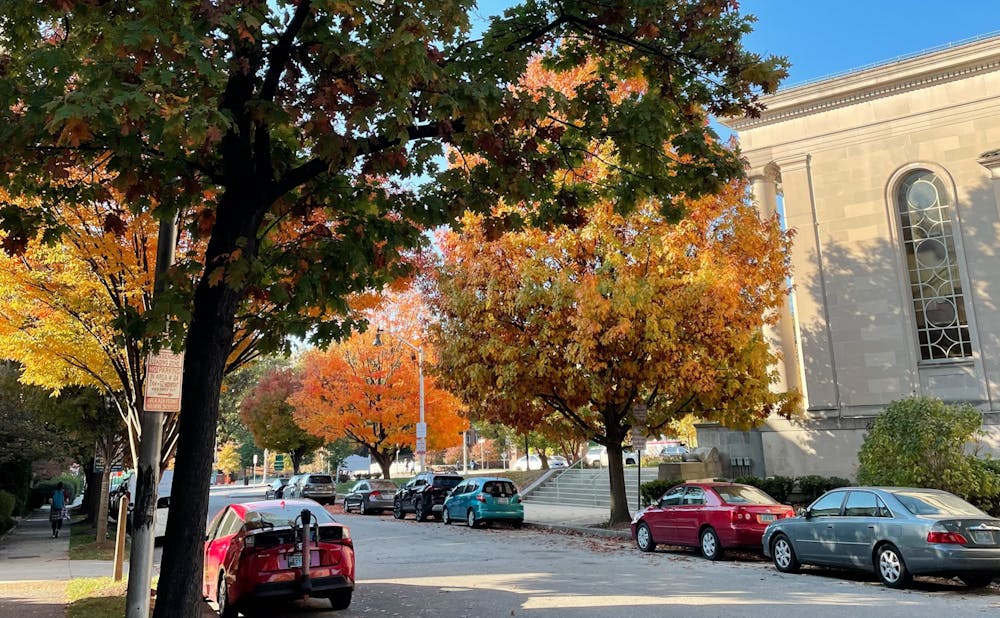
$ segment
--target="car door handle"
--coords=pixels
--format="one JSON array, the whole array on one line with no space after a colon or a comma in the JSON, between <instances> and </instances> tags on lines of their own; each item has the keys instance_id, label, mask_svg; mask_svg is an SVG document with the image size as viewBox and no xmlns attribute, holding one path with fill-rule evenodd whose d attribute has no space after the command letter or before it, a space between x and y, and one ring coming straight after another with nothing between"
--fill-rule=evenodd
<instances>
[{"instance_id":1,"label":"car door handle","mask_svg":"<svg viewBox=\"0 0 1000 618\"><path fill-rule=\"evenodd\" d=\"M876 526L874 525L867 525L868 529L875 530Z\"/></svg>"},{"instance_id":2,"label":"car door handle","mask_svg":"<svg viewBox=\"0 0 1000 618\"><path fill-rule=\"evenodd\" d=\"M827 527L828 529L832 529L834 527L833 524L828 524Z\"/></svg>"}]
</instances>

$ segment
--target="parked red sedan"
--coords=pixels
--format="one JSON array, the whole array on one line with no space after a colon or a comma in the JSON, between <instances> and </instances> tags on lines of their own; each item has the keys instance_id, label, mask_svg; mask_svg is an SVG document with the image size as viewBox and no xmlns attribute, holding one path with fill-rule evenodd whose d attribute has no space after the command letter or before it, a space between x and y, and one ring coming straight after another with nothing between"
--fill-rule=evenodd
<instances>
[{"instance_id":1,"label":"parked red sedan","mask_svg":"<svg viewBox=\"0 0 1000 618\"><path fill-rule=\"evenodd\" d=\"M355 584L355 554L348 527L339 524L322 506L311 500L271 500L226 506L210 523L206 534L203 582L203 593L206 599L216 599L222 618L234 618L241 609L269 601L285 601L309 597L328 598L333 608L340 610L349 608Z\"/></svg>"},{"instance_id":2,"label":"parked red sedan","mask_svg":"<svg viewBox=\"0 0 1000 618\"><path fill-rule=\"evenodd\" d=\"M775 520L795 516L791 506L780 504L763 491L751 486L733 483L701 482L681 484L671 489L655 504L638 513L631 523L632 536L640 550L648 552L654 550L657 544L699 547L705 558L716 561L727 547L751 547L760 551L762 535L767 525Z\"/></svg>"}]
</instances>

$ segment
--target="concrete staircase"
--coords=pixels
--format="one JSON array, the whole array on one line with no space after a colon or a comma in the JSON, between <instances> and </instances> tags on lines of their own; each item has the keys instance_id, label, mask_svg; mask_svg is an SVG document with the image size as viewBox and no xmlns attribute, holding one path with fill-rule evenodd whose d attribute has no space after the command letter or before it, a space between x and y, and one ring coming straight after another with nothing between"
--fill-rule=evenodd
<instances>
[{"instance_id":1,"label":"concrete staircase","mask_svg":"<svg viewBox=\"0 0 1000 618\"><path fill-rule=\"evenodd\" d=\"M610 508L610 486L607 468L588 469L568 468L556 471L535 487L526 492L525 501L532 503L569 506L596 507ZM631 510L637 505L639 468L629 467L624 470L624 478L628 503ZM658 471L655 467L647 468L643 467L641 473L641 482L656 480Z\"/></svg>"}]
</instances>

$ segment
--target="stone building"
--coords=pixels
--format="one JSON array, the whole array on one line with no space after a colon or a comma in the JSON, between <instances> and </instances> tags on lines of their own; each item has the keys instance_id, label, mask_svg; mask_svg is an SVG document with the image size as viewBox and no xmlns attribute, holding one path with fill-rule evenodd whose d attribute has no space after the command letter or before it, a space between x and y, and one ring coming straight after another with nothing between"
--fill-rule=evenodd
<instances>
[{"instance_id":1,"label":"stone building","mask_svg":"<svg viewBox=\"0 0 1000 618\"><path fill-rule=\"evenodd\" d=\"M1000 444L1000 138L1000 36L992 36L782 90L764 99L767 109L760 118L729 119L722 122L736 132L748 163L753 191L763 216L783 207L786 225L796 231L793 254L793 294L769 340L785 354L781 385L800 390L804 397L804 417L791 422L775 418L753 432L737 433L703 425L699 430L699 444L714 446L757 475L855 475L858 453L867 424L891 401L914 393L974 404L984 412L987 436L981 449L995 452Z\"/></svg>"}]
</instances>

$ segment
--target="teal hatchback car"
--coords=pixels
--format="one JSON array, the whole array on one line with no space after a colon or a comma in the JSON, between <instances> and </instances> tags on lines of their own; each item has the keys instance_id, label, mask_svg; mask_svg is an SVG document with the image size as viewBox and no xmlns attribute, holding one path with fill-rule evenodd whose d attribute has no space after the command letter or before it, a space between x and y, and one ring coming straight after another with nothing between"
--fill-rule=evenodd
<instances>
[{"instance_id":1,"label":"teal hatchback car","mask_svg":"<svg viewBox=\"0 0 1000 618\"><path fill-rule=\"evenodd\" d=\"M453 489L444 503L442 518L445 524L464 520L471 529L494 521L504 521L519 529L523 525L524 509L517 488L511 480L505 478L487 477L470 478Z\"/></svg>"}]
</instances>

